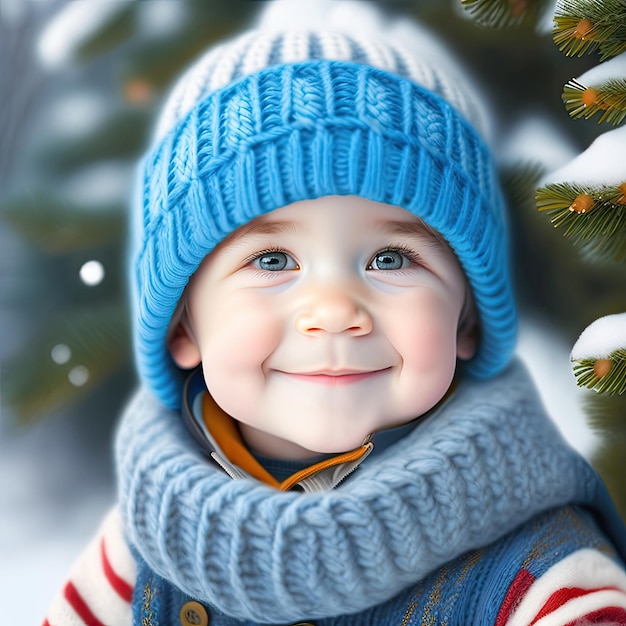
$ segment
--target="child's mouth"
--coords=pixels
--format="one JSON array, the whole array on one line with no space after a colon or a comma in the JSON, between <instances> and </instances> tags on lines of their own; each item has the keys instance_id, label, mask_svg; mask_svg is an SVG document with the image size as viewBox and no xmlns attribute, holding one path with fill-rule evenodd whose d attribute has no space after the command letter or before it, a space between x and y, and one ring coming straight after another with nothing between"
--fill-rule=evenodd
<instances>
[{"instance_id":1,"label":"child's mouth","mask_svg":"<svg viewBox=\"0 0 626 626\"><path fill-rule=\"evenodd\" d=\"M391 370L391 367L382 369L367 371L339 370L319 371L307 373L300 373L280 372L292 379L312 383L328 385L343 385L361 382L378 376Z\"/></svg>"}]
</instances>

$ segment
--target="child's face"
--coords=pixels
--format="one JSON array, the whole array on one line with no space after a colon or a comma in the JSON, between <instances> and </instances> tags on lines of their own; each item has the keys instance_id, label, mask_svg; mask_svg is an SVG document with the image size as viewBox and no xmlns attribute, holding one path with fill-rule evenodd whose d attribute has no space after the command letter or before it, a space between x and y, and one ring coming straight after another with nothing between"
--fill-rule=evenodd
<instances>
[{"instance_id":1,"label":"child's face","mask_svg":"<svg viewBox=\"0 0 626 626\"><path fill-rule=\"evenodd\" d=\"M267 214L239 230L207 257L190 282L187 293L188 324L180 328L169 346L173 357L184 368L202 363L207 387L217 404L239 422L243 438L251 448L265 455L286 458L303 458L319 452L342 452L358 447L369 433L402 424L428 411L443 397L453 378L457 358L472 358L475 348L473 338L456 331L466 294L464 275L452 251L423 230L418 219L403 209L349 196L331 196L293 204Z\"/></svg>"}]
</instances>

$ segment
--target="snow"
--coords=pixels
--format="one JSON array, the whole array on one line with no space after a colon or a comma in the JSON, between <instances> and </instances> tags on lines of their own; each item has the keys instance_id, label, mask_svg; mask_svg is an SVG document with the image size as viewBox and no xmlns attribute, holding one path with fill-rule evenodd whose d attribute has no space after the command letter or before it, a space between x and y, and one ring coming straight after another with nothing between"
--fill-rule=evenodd
<instances>
[{"instance_id":1,"label":"snow","mask_svg":"<svg viewBox=\"0 0 626 626\"><path fill-rule=\"evenodd\" d=\"M149 2L138 2L137 9L137 18L138 32L147 37L159 37L178 32L181 22L185 19L188 9L185 2L173 2L170 0L152 0Z\"/></svg>"},{"instance_id":2,"label":"snow","mask_svg":"<svg viewBox=\"0 0 626 626\"><path fill-rule=\"evenodd\" d=\"M597 137L587 149L563 167L549 174L541 181L540 187L550 183L576 183L582 185L612 186L626 182L626 126L607 132Z\"/></svg>"},{"instance_id":3,"label":"snow","mask_svg":"<svg viewBox=\"0 0 626 626\"><path fill-rule=\"evenodd\" d=\"M557 2L556 0L552 0L552 2L547 2L544 11L540 16L536 26L536 33L550 37L554 29L555 23L554 16L556 8Z\"/></svg>"},{"instance_id":4,"label":"snow","mask_svg":"<svg viewBox=\"0 0 626 626\"><path fill-rule=\"evenodd\" d=\"M540 163L548 171L552 171L562 166L572 160L578 152L570 137L559 131L553 122L544 115L533 113L519 120L503 139L499 148L504 163L516 165L520 162Z\"/></svg>"},{"instance_id":5,"label":"snow","mask_svg":"<svg viewBox=\"0 0 626 626\"><path fill-rule=\"evenodd\" d=\"M117 0L113 2L104 2L95 0L77 0L66 4L66 6L54 16L41 33L38 45L38 55L44 66L50 69L56 69L70 60L82 43L86 41L106 23L113 19L130 2L136 0Z\"/></svg>"},{"instance_id":6,"label":"snow","mask_svg":"<svg viewBox=\"0 0 626 626\"><path fill-rule=\"evenodd\" d=\"M94 451L93 442L77 435L77 424L60 415L30 426L24 431L0 433L0 575L0 624L41 624L53 597L62 587L70 567L97 528L105 512L113 504L114 494L110 468L106 470L110 455Z\"/></svg>"},{"instance_id":7,"label":"snow","mask_svg":"<svg viewBox=\"0 0 626 626\"><path fill-rule=\"evenodd\" d=\"M520 324L520 334L517 352L526 365L540 393L547 411L568 443L586 458L590 459L600 444L600 436L589 427L583 405L584 398L589 396L589 390L578 387L571 368L570 347L549 324L535 320L523 319Z\"/></svg>"},{"instance_id":8,"label":"snow","mask_svg":"<svg viewBox=\"0 0 626 626\"><path fill-rule=\"evenodd\" d=\"M606 316L596 320L583 331L574 346L571 353L571 358L575 360L585 359L589 358L596 359L608 358L613 351L620 349L626 349L626 313L620 313Z\"/></svg>"},{"instance_id":9,"label":"snow","mask_svg":"<svg viewBox=\"0 0 626 626\"><path fill-rule=\"evenodd\" d=\"M59 194L63 199L72 205L89 207L93 210L104 209L117 206L121 199L127 198L135 170L125 161L101 161L93 165L82 168L70 177L68 176L64 184L58 186Z\"/></svg>"},{"instance_id":10,"label":"snow","mask_svg":"<svg viewBox=\"0 0 626 626\"><path fill-rule=\"evenodd\" d=\"M111 102L94 91L88 91L83 88L79 90L64 92L60 97L48 104L48 114L45 120L46 126L54 133L53 137L58 141L69 141L81 138L101 127L111 107ZM40 132L45 131L43 127Z\"/></svg>"},{"instance_id":11,"label":"snow","mask_svg":"<svg viewBox=\"0 0 626 626\"><path fill-rule=\"evenodd\" d=\"M617 56L594 67L578 77L577 81L586 87L593 86L598 86L611 80L623 80L626 75L626 52Z\"/></svg>"}]
</instances>

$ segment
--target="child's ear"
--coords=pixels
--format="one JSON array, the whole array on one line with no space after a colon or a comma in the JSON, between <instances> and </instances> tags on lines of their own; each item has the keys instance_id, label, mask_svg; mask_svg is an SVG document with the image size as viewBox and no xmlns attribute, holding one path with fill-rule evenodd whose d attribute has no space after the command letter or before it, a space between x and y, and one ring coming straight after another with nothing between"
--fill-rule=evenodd
<instances>
[{"instance_id":1,"label":"child's ear","mask_svg":"<svg viewBox=\"0 0 626 626\"><path fill-rule=\"evenodd\" d=\"M476 353L478 341L478 328L476 325L472 325L468 328L460 328L457 335L457 357L462 360L470 360Z\"/></svg>"},{"instance_id":2,"label":"child's ear","mask_svg":"<svg viewBox=\"0 0 626 626\"><path fill-rule=\"evenodd\" d=\"M201 356L200 351L195 340L181 319L173 328L168 338L168 348L172 358L179 367L183 369L191 369L197 367L201 361Z\"/></svg>"}]
</instances>

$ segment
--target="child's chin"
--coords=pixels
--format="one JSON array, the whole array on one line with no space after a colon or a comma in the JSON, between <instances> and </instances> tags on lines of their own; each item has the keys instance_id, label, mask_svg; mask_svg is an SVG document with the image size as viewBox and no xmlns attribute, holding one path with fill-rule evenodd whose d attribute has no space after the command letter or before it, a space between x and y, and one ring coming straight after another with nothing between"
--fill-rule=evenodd
<instances>
[{"instance_id":1,"label":"child's chin","mask_svg":"<svg viewBox=\"0 0 626 626\"><path fill-rule=\"evenodd\" d=\"M327 437L322 441L309 441L303 446L317 455L322 454L340 454L354 450L360 447L363 443L367 436L367 433L361 437L339 438Z\"/></svg>"}]
</instances>

